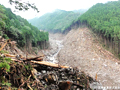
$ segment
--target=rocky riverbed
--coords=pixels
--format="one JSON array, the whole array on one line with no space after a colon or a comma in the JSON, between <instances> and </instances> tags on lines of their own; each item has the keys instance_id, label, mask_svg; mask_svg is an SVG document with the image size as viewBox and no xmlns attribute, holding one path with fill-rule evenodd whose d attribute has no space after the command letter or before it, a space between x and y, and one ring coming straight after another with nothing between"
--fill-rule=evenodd
<instances>
[{"instance_id":1,"label":"rocky riverbed","mask_svg":"<svg viewBox=\"0 0 120 90\"><path fill-rule=\"evenodd\" d=\"M58 34L49 34L49 42L50 46L48 50L42 50L42 51L45 55L45 56L44 60L49 62L58 63L59 61L58 62L58 57L57 56L60 51L64 46L63 45L63 39L65 36L66 35Z\"/></svg>"}]
</instances>

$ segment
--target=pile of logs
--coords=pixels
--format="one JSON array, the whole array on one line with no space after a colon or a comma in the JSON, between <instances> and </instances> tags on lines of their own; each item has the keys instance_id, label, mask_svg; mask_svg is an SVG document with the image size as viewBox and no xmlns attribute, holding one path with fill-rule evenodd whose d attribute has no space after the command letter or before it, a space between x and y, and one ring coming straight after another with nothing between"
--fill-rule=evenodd
<instances>
[{"instance_id":1,"label":"pile of logs","mask_svg":"<svg viewBox=\"0 0 120 90\"><path fill-rule=\"evenodd\" d=\"M91 77L87 75L83 72L78 70L77 68L73 68L68 66L63 66L56 64L51 63L44 61L42 61L43 56L36 57L32 58L26 58L28 59L22 58L23 57L16 55L18 56L7 54L3 54L7 57L14 57L13 62L9 65L11 66L10 71L9 73L5 73L5 70L3 74L5 77L6 81L10 81L11 84L12 82L12 86L13 86L20 89L41 90L82 90L84 89L89 90L93 90L90 87L90 83L94 82L94 81Z\"/></svg>"},{"instance_id":2,"label":"pile of logs","mask_svg":"<svg viewBox=\"0 0 120 90\"><path fill-rule=\"evenodd\" d=\"M12 61L10 64L10 72L6 72L6 69L4 69L0 70L0 76L1 74L5 82L9 83L12 85L2 84L0 81L0 89L5 90L16 90L16 88L19 90L29 90L27 89L34 90L84 90L82 89L88 90L92 90L90 87L90 83L94 82L93 78L92 78L88 75L87 75L83 72L78 70L77 68L73 68L68 66L64 66L57 64L52 63L44 61L43 60L44 55L42 55L35 57L30 58L26 58L20 55L15 55L7 54L3 53L5 54L1 54L1 57L10 57ZM10 40L7 40L5 44L0 48L1 51L9 41L10 43Z\"/></svg>"}]
</instances>

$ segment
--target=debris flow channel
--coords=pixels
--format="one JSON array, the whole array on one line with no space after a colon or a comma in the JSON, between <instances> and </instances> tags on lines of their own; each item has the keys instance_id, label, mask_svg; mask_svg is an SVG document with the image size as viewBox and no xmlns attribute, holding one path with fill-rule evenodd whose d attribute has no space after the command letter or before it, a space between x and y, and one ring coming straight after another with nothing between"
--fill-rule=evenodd
<instances>
[{"instance_id":1,"label":"debris flow channel","mask_svg":"<svg viewBox=\"0 0 120 90\"><path fill-rule=\"evenodd\" d=\"M55 41L57 45L57 51L52 55L47 56L47 61L55 63L58 63L59 62L57 58L57 56L63 46L62 43L62 41L55 40Z\"/></svg>"}]
</instances>

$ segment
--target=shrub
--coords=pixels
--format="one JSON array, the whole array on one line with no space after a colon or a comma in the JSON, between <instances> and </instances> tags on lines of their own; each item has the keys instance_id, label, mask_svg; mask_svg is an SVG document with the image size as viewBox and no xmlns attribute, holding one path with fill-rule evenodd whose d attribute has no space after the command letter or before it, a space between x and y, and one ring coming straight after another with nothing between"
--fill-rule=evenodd
<instances>
[{"instance_id":1,"label":"shrub","mask_svg":"<svg viewBox=\"0 0 120 90\"><path fill-rule=\"evenodd\" d=\"M11 60L11 58L4 58L4 59L6 62L10 62Z\"/></svg>"},{"instance_id":2,"label":"shrub","mask_svg":"<svg viewBox=\"0 0 120 90\"><path fill-rule=\"evenodd\" d=\"M4 68L8 69L5 71L9 72L10 70L10 65L9 64L5 62L1 62L0 65L0 70L2 70Z\"/></svg>"},{"instance_id":3,"label":"shrub","mask_svg":"<svg viewBox=\"0 0 120 90\"><path fill-rule=\"evenodd\" d=\"M5 34L4 33L2 37L6 39L9 39L9 37Z\"/></svg>"},{"instance_id":4,"label":"shrub","mask_svg":"<svg viewBox=\"0 0 120 90\"><path fill-rule=\"evenodd\" d=\"M10 53L8 51L2 50L1 49L0 53L4 54L5 53Z\"/></svg>"}]
</instances>

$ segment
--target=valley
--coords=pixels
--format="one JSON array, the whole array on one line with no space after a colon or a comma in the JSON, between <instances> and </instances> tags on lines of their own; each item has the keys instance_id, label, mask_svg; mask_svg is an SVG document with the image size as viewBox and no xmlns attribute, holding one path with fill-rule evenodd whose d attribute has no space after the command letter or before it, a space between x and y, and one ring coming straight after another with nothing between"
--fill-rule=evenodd
<instances>
[{"instance_id":1,"label":"valley","mask_svg":"<svg viewBox=\"0 0 120 90\"><path fill-rule=\"evenodd\" d=\"M120 84L120 77L119 79L120 72L119 68L120 68L119 60L111 53L103 48L101 44L100 45L98 41L99 39L86 27L82 28L80 28L71 30L68 34L63 36L63 35L54 34L50 34L50 38L53 40L51 43L52 43L54 48L58 48L55 42L53 44L53 42L54 41L59 40L57 41L62 41L62 44L63 46L59 52L57 56L57 59L60 65L65 65L73 67L76 67L82 71L83 71L88 74L92 77L97 79L98 82L99 80L100 85L105 86L119 86ZM57 49L53 51L58 51L58 49Z\"/></svg>"},{"instance_id":2,"label":"valley","mask_svg":"<svg viewBox=\"0 0 120 90\"><path fill-rule=\"evenodd\" d=\"M107 0L109 1L105 3L97 3L92 6L88 9L72 10L72 11L61 9L57 9L52 12L46 13L41 16L36 16L28 20L20 16L15 14L10 8L6 8L5 6L0 4L0 59L0 89L5 90L9 87L9 90L15 90L11 88L16 88L20 90L70 90L93 90L99 87L105 87L101 90L109 90L107 89L113 90L120 89L120 39L120 0L116 1L111 1ZM22 12L23 7L21 2L20 4L22 8L14 7ZM18 4L20 1L8 0L11 2ZM29 4L28 6L34 7Z\"/></svg>"},{"instance_id":3,"label":"valley","mask_svg":"<svg viewBox=\"0 0 120 90\"><path fill-rule=\"evenodd\" d=\"M45 58L44 59L45 61L48 61L48 62L58 63L58 59L57 56L60 51L64 46L63 46L63 43L62 44L63 41L65 36L65 35L59 33L53 34L52 33L49 33L49 49L46 50L42 50L42 53L44 53L45 54ZM41 52L41 51L40 52Z\"/></svg>"}]
</instances>

